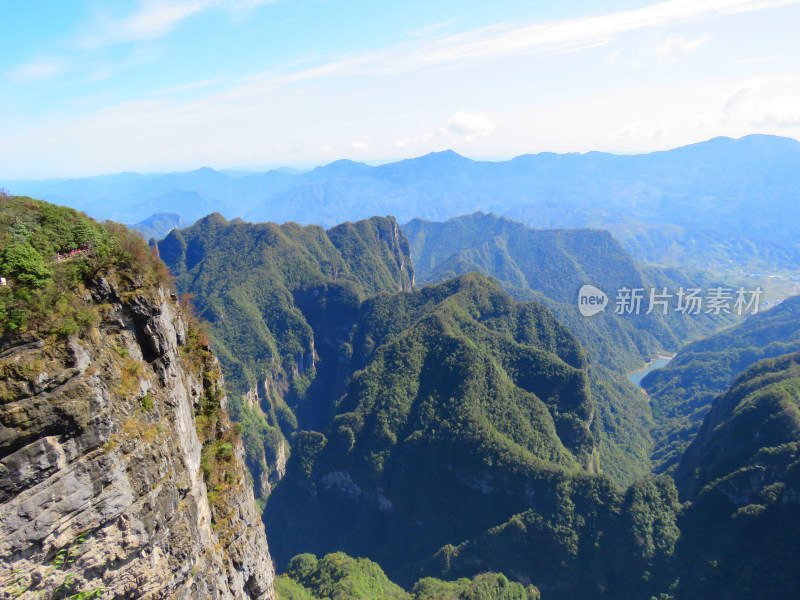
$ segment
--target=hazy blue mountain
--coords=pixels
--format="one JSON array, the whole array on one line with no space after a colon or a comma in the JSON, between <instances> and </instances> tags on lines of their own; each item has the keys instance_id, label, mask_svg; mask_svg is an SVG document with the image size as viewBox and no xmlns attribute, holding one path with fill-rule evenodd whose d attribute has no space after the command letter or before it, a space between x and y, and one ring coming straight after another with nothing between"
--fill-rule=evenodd
<instances>
[{"instance_id":1,"label":"hazy blue mountain","mask_svg":"<svg viewBox=\"0 0 800 600\"><path fill-rule=\"evenodd\" d=\"M129 226L140 234L147 240L152 238L157 239L163 239L173 228L181 228L187 225L178 214L160 212L152 215L146 219Z\"/></svg>"},{"instance_id":2,"label":"hazy blue mountain","mask_svg":"<svg viewBox=\"0 0 800 600\"><path fill-rule=\"evenodd\" d=\"M484 209L536 227L591 227L608 229L640 260L676 266L710 266L731 271L743 264L750 270L781 267L798 268L800 256L794 229L800 214L797 191L800 186L800 143L793 139L753 134L740 139L720 138L667 151L638 155L616 155L598 152L561 154L545 153L525 155L503 162L473 161L450 150L374 167L344 159L303 173L281 169L261 174L228 174L205 168L190 172L162 175L122 174L84 179L37 182L5 181L0 184L13 192L33 195L84 210L95 216L135 223L158 211L176 212L188 222L214 211L253 221L294 222L327 226L380 214L393 214L401 223L416 217L438 221ZM195 202L186 202L188 192L196 193Z\"/></svg>"},{"instance_id":3,"label":"hazy blue mountain","mask_svg":"<svg viewBox=\"0 0 800 600\"><path fill-rule=\"evenodd\" d=\"M255 174L227 174L207 167L186 173L140 175L129 173L70 180L50 180L34 182L12 181L2 184L10 190L24 190L26 194L44 198L82 210L95 217L133 223L143 220L155 212L171 212L179 214L185 221L192 222L214 212L221 212L228 216L244 215L246 206L260 201L292 186L297 173L290 170L277 170Z\"/></svg>"}]
</instances>

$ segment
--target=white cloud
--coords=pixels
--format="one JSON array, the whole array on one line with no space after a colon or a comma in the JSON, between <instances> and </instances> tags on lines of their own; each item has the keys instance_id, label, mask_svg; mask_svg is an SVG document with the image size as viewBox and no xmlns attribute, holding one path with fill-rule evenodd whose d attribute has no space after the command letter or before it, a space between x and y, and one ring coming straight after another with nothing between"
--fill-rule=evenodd
<instances>
[{"instance_id":1,"label":"white cloud","mask_svg":"<svg viewBox=\"0 0 800 600\"><path fill-rule=\"evenodd\" d=\"M156 38L168 33L177 23L207 8L210 3L199 0L184 2L166 2L154 0L147 0L142 5L139 10L124 20L122 24L123 35L135 40Z\"/></svg>"},{"instance_id":2,"label":"white cloud","mask_svg":"<svg viewBox=\"0 0 800 600\"><path fill-rule=\"evenodd\" d=\"M103 47L123 43L152 40L163 36L172 31L177 24L189 17L202 11L210 6L210 0L139 0L135 9L131 12L122 16L105 13L98 16L88 30L79 39L79 45L89 48Z\"/></svg>"},{"instance_id":3,"label":"white cloud","mask_svg":"<svg viewBox=\"0 0 800 600\"><path fill-rule=\"evenodd\" d=\"M761 77L755 77L750 79L729 93L722 97L726 111L729 111L745 99L750 93L761 89L765 85L765 80Z\"/></svg>"},{"instance_id":4,"label":"white cloud","mask_svg":"<svg viewBox=\"0 0 800 600\"><path fill-rule=\"evenodd\" d=\"M118 44L151 41L165 36L183 21L206 10L218 9L233 12L246 11L277 0L135 0L133 10L123 14L112 14L107 8L101 8L87 28L67 45L73 51L77 50L69 60L63 57L44 57L22 64L6 73L13 81L24 82L42 80L58 75L70 69L78 72L81 67L92 70L85 80L95 81L107 78L117 73L121 68L141 63L143 57L149 53L146 47L139 45L130 56L114 64L93 64L93 60L85 51L82 56L80 50L91 51Z\"/></svg>"},{"instance_id":5,"label":"white cloud","mask_svg":"<svg viewBox=\"0 0 800 600\"><path fill-rule=\"evenodd\" d=\"M800 95L785 95L760 104L754 109L754 122L757 126L774 125L785 127L800 125Z\"/></svg>"},{"instance_id":6,"label":"white cloud","mask_svg":"<svg viewBox=\"0 0 800 600\"><path fill-rule=\"evenodd\" d=\"M401 149L412 148L416 146L425 146L433 142L440 146L452 146L470 142L487 137L495 131L498 124L492 121L486 113L474 113L463 110L459 110L449 117L446 123L431 131L412 137L399 139L393 143L395 147Z\"/></svg>"},{"instance_id":7,"label":"white cloud","mask_svg":"<svg viewBox=\"0 0 800 600\"><path fill-rule=\"evenodd\" d=\"M757 64L785 59L787 55L778 54L757 58L732 61L730 64L743 65Z\"/></svg>"},{"instance_id":8,"label":"white cloud","mask_svg":"<svg viewBox=\"0 0 800 600\"><path fill-rule=\"evenodd\" d=\"M36 81L47 79L65 72L69 68L69 63L63 59L52 57L45 57L25 63L8 72L8 76L13 80L20 83Z\"/></svg>"},{"instance_id":9,"label":"white cloud","mask_svg":"<svg viewBox=\"0 0 800 600\"><path fill-rule=\"evenodd\" d=\"M485 113L472 113L462 110L460 110L451 116L447 123L443 128L443 132L452 135L463 136L465 141L469 141L490 135L496 129L497 125L489 119Z\"/></svg>"},{"instance_id":10,"label":"white cloud","mask_svg":"<svg viewBox=\"0 0 800 600\"><path fill-rule=\"evenodd\" d=\"M361 141L353 141L351 145L353 149L359 152L366 152L370 150L370 146L367 142Z\"/></svg>"},{"instance_id":11,"label":"white cloud","mask_svg":"<svg viewBox=\"0 0 800 600\"><path fill-rule=\"evenodd\" d=\"M454 36L443 41L440 48L434 49L429 55L431 59L445 60L481 58L521 53L537 49L552 52L563 52L607 43L617 35L626 32L675 23L699 20L797 2L797 0L670 0L643 8L570 20L531 24L522 26L504 26L484 29L462 36Z\"/></svg>"},{"instance_id":12,"label":"white cloud","mask_svg":"<svg viewBox=\"0 0 800 600\"><path fill-rule=\"evenodd\" d=\"M674 37L672 36L666 37L661 43L656 46L656 55L660 64L674 64L678 59L680 55L688 55L695 52L711 38L708 34L694 39L688 40L678 36Z\"/></svg>"},{"instance_id":13,"label":"white cloud","mask_svg":"<svg viewBox=\"0 0 800 600\"><path fill-rule=\"evenodd\" d=\"M397 140L394 146L400 149L405 149L410 147L423 145L433 140L436 134L432 132L428 132L418 136Z\"/></svg>"},{"instance_id":14,"label":"white cloud","mask_svg":"<svg viewBox=\"0 0 800 600\"><path fill-rule=\"evenodd\" d=\"M744 82L722 97L726 119L743 121L760 130L779 129L800 126L800 71L791 74L775 75L768 77L753 77Z\"/></svg>"},{"instance_id":15,"label":"white cloud","mask_svg":"<svg viewBox=\"0 0 800 600\"><path fill-rule=\"evenodd\" d=\"M421 40L399 44L382 51L345 58L292 73L284 77L284 81L296 81L348 75L379 74L397 74L426 69L463 65L472 66L478 61L530 54L560 54L608 44L623 33L673 24L704 20L729 15L799 3L800 0L670 0L643 8L569 20L495 25L434 40ZM684 42L685 49L690 53L707 40L699 38Z\"/></svg>"},{"instance_id":16,"label":"white cloud","mask_svg":"<svg viewBox=\"0 0 800 600\"><path fill-rule=\"evenodd\" d=\"M711 129L717 126L721 123L722 119L719 114L711 112L706 112L690 117L688 124L689 129L696 131L702 131Z\"/></svg>"}]
</instances>

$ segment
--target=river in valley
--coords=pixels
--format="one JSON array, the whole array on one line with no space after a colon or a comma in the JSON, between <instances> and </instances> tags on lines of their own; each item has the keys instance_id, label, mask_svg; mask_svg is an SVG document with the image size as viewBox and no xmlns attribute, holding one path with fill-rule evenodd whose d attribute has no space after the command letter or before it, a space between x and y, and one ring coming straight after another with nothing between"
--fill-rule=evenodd
<instances>
[{"instance_id":1,"label":"river in valley","mask_svg":"<svg viewBox=\"0 0 800 600\"><path fill-rule=\"evenodd\" d=\"M635 385L641 387L641 381L647 374L654 370L664 367L674 358L671 356L662 355L650 362L640 369L628 374L628 379Z\"/></svg>"}]
</instances>

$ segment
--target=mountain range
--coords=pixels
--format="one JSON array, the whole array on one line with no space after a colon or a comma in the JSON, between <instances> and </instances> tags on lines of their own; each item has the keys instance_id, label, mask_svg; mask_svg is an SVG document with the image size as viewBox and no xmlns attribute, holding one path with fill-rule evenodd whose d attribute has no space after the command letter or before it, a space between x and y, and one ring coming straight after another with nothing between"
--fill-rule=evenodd
<instances>
[{"instance_id":1,"label":"mountain range","mask_svg":"<svg viewBox=\"0 0 800 600\"><path fill-rule=\"evenodd\" d=\"M441 221L376 216L329 225L247 221L213 212L186 228L177 212L140 220L140 229L170 228L164 239L147 244L122 225L97 223L74 211L28 198L1 196L0 206L0 370L0 508L6 561L0 562L0 579L8 594L101 597L108 584L115 596L138 594L273 600L343 598L561 600L673 600L794 597L800 589L796 565L800 557L800 364L796 297L749 316L674 313L581 315L577 291L589 283L612 296L621 288L711 287L731 282L694 268L643 264L605 228L537 229L495 213L475 212ZM738 147L766 157L758 168L776 173L792 144L761 137L718 141L718 160L709 162L702 145L665 154L652 167L660 176L695 159L700 181L713 181ZM397 185L443 180L464 177L465 158L446 153L429 171L416 161L394 164ZM662 352L677 353L670 365L643 378L641 390L626 379L629 372ZM359 180L377 168L344 161L335 165L345 179ZM775 216L767 209L741 226L753 235ZM788 203L777 189L792 177L781 174L779 186L764 178L759 188ZM731 163L728 184L739 176L744 195L748 165ZM330 184L322 172L283 173L279 177L309 176L321 189ZM657 209L678 221L680 202L674 199ZM707 220L722 231L737 210ZM705 191L735 193L718 181ZM203 172L205 183L220 181L215 172ZM134 186L149 178L125 175Z\"/></svg>"},{"instance_id":2,"label":"mountain range","mask_svg":"<svg viewBox=\"0 0 800 600\"><path fill-rule=\"evenodd\" d=\"M500 572L537 591L513 591L553 598L715 598L714 587L766 591L793 589L794 579L752 582L759 570L771 574L795 553L789 542L775 549L736 553L730 548L758 530L777 531L776 518L794 518L792 363L763 363L745 387L734 381L738 372L705 383L716 391L705 421L691 402L672 405L673 418L690 420L711 441L676 447L675 477L659 475L667 401L653 390L652 402L626 379L626 372L664 350L682 352L708 345L707 363L723 366L730 339L769 345L779 329L789 341L793 299L741 322L701 315L580 316L575 301L578 288L589 281L610 291L624 285L702 286L715 284L697 271L640 266L606 230L536 230L492 214L478 213L440 222L413 220L400 228L394 218L374 218L324 229L315 226L251 224L213 214L153 245L176 276L179 291L193 295L236 390L232 411L241 426L271 546L286 597L319 598L343 585L403 595L384 575L417 595L427 577L462 581L466 591L486 572ZM751 448L738 455L730 450L732 438L756 436ZM260 330L265 342L252 346L243 333ZM729 420L733 431L717 442L713 435ZM749 365L771 354L752 351ZM728 476L735 487L712 487ZM231 361L247 358L246 370ZM751 473L769 473L756 482ZM346 555L370 558L360 563ZM703 524L713 512L713 526Z\"/></svg>"},{"instance_id":3,"label":"mountain range","mask_svg":"<svg viewBox=\"0 0 800 600\"><path fill-rule=\"evenodd\" d=\"M719 138L671 150L640 155L616 155L599 152L560 154L546 153L525 155L503 162L474 161L449 150L375 167L343 159L302 173L282 169L261 173L228 174L207 168L185 173L144 175L129 173L75 180L7 181L1 184L18 194L27 194L77 208L97 217L135 224L168 207L189 223L213 212L254 221L294 222L330 226L349 220L363 219L378 214L392 214L402 223L414 218L442 220L483 209L537 228L608 228L638 260L670 266L697 266L727 273L788 276L779 270L798 271L800 254L791 225L800 215L797 191L800 180L800 143L792 139L754 134L740 139Z\"/></svg>"}]
</instances>

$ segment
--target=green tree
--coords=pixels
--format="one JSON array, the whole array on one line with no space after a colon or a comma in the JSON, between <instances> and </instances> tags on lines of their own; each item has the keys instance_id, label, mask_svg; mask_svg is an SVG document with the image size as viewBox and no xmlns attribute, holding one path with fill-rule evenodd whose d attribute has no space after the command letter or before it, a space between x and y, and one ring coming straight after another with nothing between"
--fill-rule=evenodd
<instances>
[{"instance_id":1,"label":"green tree","mask_svg":"<svg viewBox=\"0 0 800 600\"><path fill-rule=\"evenodd\" d=\"M28 243L12 242L2 252L0 259L0 267L4 274L15 279L23 285L34 287L42 287L52 276L52 271L45 263L39 252Z\"/></svg>"}]
</instances>

